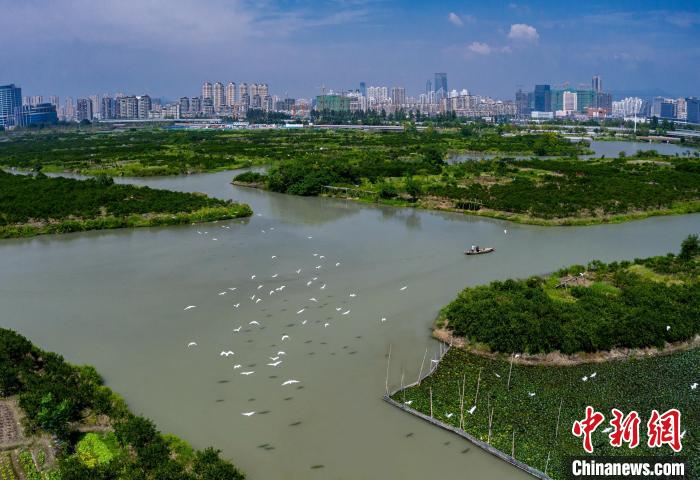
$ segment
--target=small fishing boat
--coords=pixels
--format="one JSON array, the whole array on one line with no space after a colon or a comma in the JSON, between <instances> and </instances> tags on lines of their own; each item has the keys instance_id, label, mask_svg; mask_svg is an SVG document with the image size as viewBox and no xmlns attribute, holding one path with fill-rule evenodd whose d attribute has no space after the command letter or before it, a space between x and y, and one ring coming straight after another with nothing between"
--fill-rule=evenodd
<instances>
[{"instance_id":1,"label":"small fishing boat","mask_svg":"<svg viewBox=\"0 0 700 480\"><path fill-rule=\"evenodd\" d=\"M465 251L465 255L476 255L490 253L495 251L495 248L491 247L482 248L477 246L473 248Z\"/></svg>"}]
</instances>

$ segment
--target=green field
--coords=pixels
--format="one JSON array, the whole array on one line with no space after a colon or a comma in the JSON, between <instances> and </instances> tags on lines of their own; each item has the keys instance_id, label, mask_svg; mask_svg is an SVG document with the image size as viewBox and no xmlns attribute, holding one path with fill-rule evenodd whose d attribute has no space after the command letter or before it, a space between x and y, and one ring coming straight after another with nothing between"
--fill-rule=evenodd
<instances>
[{"instance_id":1,"label":"green field","mask_svg":"<svg viewBox=\"0 0 700 480\"><path fill-rule=\"evenodd\" d=\"M517 364L513 366L509 389L508 384L510 364L507 359L491 360L453 347L444 357L434 373L415 386L392 395L397 402L410 402L410 406L429 416L431 389L434 419L460 427L460 391L464 382L464 431L510 455L515 431L515 458L557 479L566 479L569 466L567 457L585 455L581 439L574 437L571 432L573 421L583 419L586 405L593 406L607 417L605 422L593 435L594 455L625 456L655 455L668 456L674 454L668 446L651 450L646 445L646 423L653 408L662 413L671 408L677 408L682 412L681 428L685 431L681 456L687 459L691 469L688 478L697 478L700 474L700 390L691 390L690 385L700 379L700 349L640 360L619 361L571 366L526 366ZM608 444L607 434L602 432L610 420L612 408L617 408L626 414L633 410L638 412L642 420L640 431L641 445L632 451L626 447L614 448ZM474 404L477 408L472 415L467 412ZM489 437L489 415L492 419Z\"/></svg>"}]
</instances>

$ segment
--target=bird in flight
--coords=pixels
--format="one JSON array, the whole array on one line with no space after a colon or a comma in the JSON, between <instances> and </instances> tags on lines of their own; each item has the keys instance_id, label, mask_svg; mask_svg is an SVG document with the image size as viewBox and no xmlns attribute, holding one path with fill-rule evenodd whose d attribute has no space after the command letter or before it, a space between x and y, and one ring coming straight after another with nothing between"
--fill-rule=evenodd
<instances>
[{"instance_id":1,"label":"bird in flight","mask_svg":"<svg viewBox=\"0 0 700 480\"><path fill-rule=\"evenodd\" d=\"M291 379L282 383L282 386L285 386L293 384L300 383L298 380Z\"/></svg>"},{"instance_id":2,"label":"bird in flight","mask_svg":"<svg viewBox=\"0 0 700 480\"><path fill-rule=\"evenodd\" d=\"M186 307L185 306L184 311L186 311L197 307L194 305L190 305Z\"/></svg>"},{"instance_id":3,"label":"bird in flight","mask_svg":"<svg viewBox=\"0 0 700 480\"><path fill-rule=\"evenodd\" d=\"M220 356L225 356L227 357L231 355L234 355L234 352L229 350L230 351L222 351L220 354Z\"/></svg>"},{"instance_id":4,"label":"bird in flight","mask_svg":"<svg viewBox=\"0 0 700 480\"><path fill-rule=\"evenodd\" d=\"M242 415L245 416L249 417L255 414L257 412L253 411L249 411L251 412L243 412Z\"/></svg>"},{"instance_id":5,"label":"bird in flight","mask_svg":"<svg viewBox=\"0 0 700 480\"><path fill-rule=\"evenodd\" d=\"M197 346L197 343L195 342L189 342L187 346L189 348L195 346Z\"/></svg>"}]
</instances>

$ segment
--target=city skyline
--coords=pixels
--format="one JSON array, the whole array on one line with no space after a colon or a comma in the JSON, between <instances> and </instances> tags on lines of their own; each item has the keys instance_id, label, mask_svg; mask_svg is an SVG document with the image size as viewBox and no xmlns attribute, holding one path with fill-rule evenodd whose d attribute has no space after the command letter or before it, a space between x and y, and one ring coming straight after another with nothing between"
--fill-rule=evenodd
<instances>
[{"instance_id":1,"label":"city skyline","mask_svg":"<svg viewBox=\"0 0 700 480\"><path fill-rule=\"evenodd\" d=\"M592 2L584 6L562 6L550 1L472 5L450 2L403 9L410 2L356 0L255 4L244 1L178 2L155 0L131 5L127 2L102 1L98 7L87 1L17 3L0 0L4 13L0 25L10 38L22 38L23 42L5 42L0 48L4 76L0 83L18 83L30 94L74 96L113 91L146 94L173 100L183 95L195 95L203 79L228 83L228 79L265 79L279 96L311 97L319 93L322 85L336 90L358 88L361 81L369 85L402 86L411 97L425 90L426 80L434 80L433 72L449 72L449 88L464 88L497 98L511 98L518 84L528 88L541 83L588 82L591 74L601 74L608 90L677 96L698 95L700 48L696 47L700 23L700 7L694 2L675 2L661 10L657 1L617 2L615 8Z\"/></svg>"}]
</instances>

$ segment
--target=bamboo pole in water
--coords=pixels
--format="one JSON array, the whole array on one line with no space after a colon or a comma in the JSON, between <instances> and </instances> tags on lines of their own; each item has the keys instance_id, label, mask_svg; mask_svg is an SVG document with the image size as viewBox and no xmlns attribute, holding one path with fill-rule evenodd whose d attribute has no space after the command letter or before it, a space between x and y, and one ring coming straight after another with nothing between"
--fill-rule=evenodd
<instances>
[{"instance_id":1,"label":"bamboo pole in water","mask_svg":"<svg viewBox=\"0 0 700 480\"><path fill-rule=\"evenodd\" d=\"M426 347L419 374L419 375L417 380L419 387L422 380L422 373L424 366L424 362L427 356L428 347Z\"/></svg>"},{"instance_id":2,"label":"bamboo pole in water","mask_svg":"<svg viewBox=\"0 0 700 480\"><path fill-rule=\"evenodd\" d=\"M388 382L389 370L391 355L391 349L392 347L390 343L389 349L386 372L385 387L386 395L390 394L389 393Z\"/></svg>"},{"instance_id":3,"label":"bamboo pole in water","mask_svg":"<svg viewBox=\"0 0 700 480\"><path fill-rule=\"evenodd\" d=\"M514 454L515 444L515 428L513 429L512 438L512 444L511 457L515 458Z\"/></svg>"}]
</instances>

